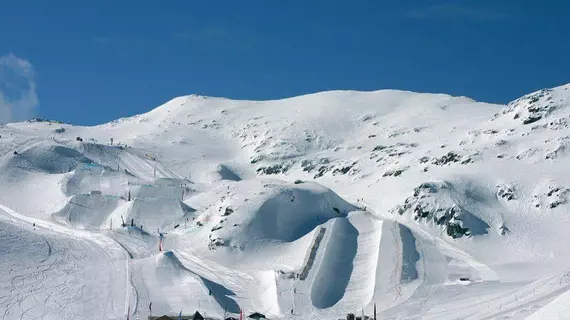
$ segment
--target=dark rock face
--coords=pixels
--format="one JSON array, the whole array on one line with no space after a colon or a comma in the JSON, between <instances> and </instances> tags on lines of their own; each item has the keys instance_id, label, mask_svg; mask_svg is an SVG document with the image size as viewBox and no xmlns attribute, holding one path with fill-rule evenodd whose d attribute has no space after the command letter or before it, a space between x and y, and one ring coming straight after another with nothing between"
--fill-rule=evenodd
<instances>
[{"instance_id":1,"label":"dark rock face","mask_svg":"<svg viewBox=\"0 0 570 320\"><path fill-rule=\"evenodd\" d=\"M316 170L317 170L317 172L314 176L313 178L316 179L323 176L326 172L327 173L330 169L328 165L331 161L327 158L320 158L322 159L314 160L310 160L306 159L301 162L301 166L303 171L310 173L311 173Z\"/></svg>"},{"instance_id":2,"label":"dark rock face","mask_svg":"<svg viewBox=\"0 0 570 320\"><path fill-rule=\"evenodd\" d=\"M318 172L314 175L314 179L320 178L321 177L330 170L329 168L325 166L321 166L320 168L319 166Z\"/></svg>"},{"instance_id":3,"label":"dark rock face","mask_svg":"<svg viewBox=\"0 0 570 320\"><path fill-rule=\"evenodd\" d=\"M419 162L423 164L424 163L426 163L430 161L430 158L426 156L424 156L420 158L419 161Z\"/></svg>"},{"instance_id":4,"label":"dark rock face","mask_svg":"<svg viewBox=\"0 0 570 320\"><path fill-rule=\"evenodd\" d=\"M503 223L499 229L501 235L505 235L510 232L510 231L506 225L504 224Z\"/></svg>"},{"instance_id":5,"label":"dark rock face","mask_svg":"<svg viewBox=\"0 0 570 320\"><path fill-rule=\"evenodd\" d=\"M344 174L345 174L349 172L352 167L353 166L344 166L346 167L338 168L334 169L333 174L339 174L337 173Z\"/></svg>"},{"instance_id":6,"label":"dark rock face","mask_svg":"<svg viewBox=\"0 0 570 320\"><path fill-rule=\"evenodd\" d=\"M407 167L403 167L405 168L390 169L386 171L383 175L383 177L394 176L392 177L397 177L401 175L403 173L409 168Z\"/></svg>"},{"instance_id":7,"label":"dark rock face","mask_svg":"<svg viewBox=\"0 0 570 320\"><path fill-rule=\"evenodd\" d=\"M414 189L414 197L418 197L420 194L425 193L435 193L437 192L437 188L433 185L429 183L422 183L422 184L415 188Z\"/></svg>"},{"instance_id":8,"label":"dark rock face","mask_svg":"<svg viewBox=\"0 0 570 320\"><path fill-rule=\"evenodd\" d=\"M415 188L413 195L407 198L403 205L399 205L392 209L392 212L402 215L408 213L412 215L414 220L428 222L445 228L447 235L455 239L468 236L486 233L487 224L472 214L466 211L460 206L448 200L440 200L446 198L443 193L449 189L449 183L423 183ZM475 232L464 225L465 220L476 226Z\"/></svg>"},{"instance_id":9,"label":"dark rock face","mask_svg":"<svg viewBox=\"0 0 570 320\"><path fill-rule=\"evenodd\" d=\"M557 107L552 100L552 90L546 89L535 93L524 96L508 104L507 107L498 114L496 114L492 120L494 120L502 116L509 115L513 117L511 119L520 120L523 125L531 124L547 117L551 112L557 108Z\"/></svg>"},{"instance_id":10,"label":"dark rock face","mask_svg":"<svg viewBox=\"0 0 570 320\"><path fill-rule=\"evenodd\" d=\"M326 174L330 172L334 175L340 175L353 174L358 172L356 166L357 162L355 161L350 163L336 164L331 163L328 158L322 158L315 160L303 160L301 163L301 167L303 171L310 173L316 171L313 177L315 179L322 177Z\"/></svg>"},{"instance_id":11,"label":"dark rock face","mask_svg":"<svg viewBox=\"0 0 570 320\"><path fill-rule=\"evenodd\" d=\"M292 164L286 163L282 163L278 164L275 164L264 167L261 167L257 169L257 173L260 174L269 175L286 173L290 168Z\"/></svg>"},{"instance_id":12,"label":"dark rock face","mask_svg":"<svg viewBox=\"0 0 570 320\"><path fill-rule=\"evenodd\" d=\"M455 239L463 236L469 233L469 229L467 228L462 228L460 224L454 223L447 225L447 235L450 236Z\"/></svg>"},{"instance_id":13,"label":"dark rock face","mask_svg":"<svg viewBox=\"0 0 570 320\"><path fill-rule=\"evenodd\" d=\"M256 156L258 157L253 157L255 158L251 159L250 163L253 164L255 164L265 159L264 158L263 156Z\"/></svg>"},{"instance_id":14,"label":"dark rock face","mask_svg":"<svg viewBox=\"0 0 570 320\"><path fill-rule=\"evenodd\" d=\"M228 216L230 215L235 211L229 207L226 207L225 212L224 211L223 216Z\"/></svg>"},{"instance_id":15,"label":"dark rock face","mask_svg":"<svg viewBox=\"0 0 570 320\"><path fill-rule=\"evenodd\" d=\"M209 242L208 247L210 250L214 250L219 247L227 245L223 239L219 238L210 238L210 244Z\"/></svg>"},{"instance_id":16,"label":"dark rock face","mask_svg":"<svg viewBox=\"0 0 570 320\"><path fill-rule=\"evenodd\" d=\"M27 123L47 122L51 124L51 123L60 124L68 124L66 123L58 120L54 120L39 118L36 117L25 121Z\"/></svg>"},{"instance_id":17,"label":"dark rock face","mask_svg":"<svg viewBox=\"0 0 570 320\"><path fill-rule=\"evenodd\" d=\"M393 145L387 146L382 145L378 145L374 147L371 153L374 155L383 154L389 157L399 157L406 154L410 153L412 148L417 148L418 144L413 142L411 143L406 143L400 142Z\"/></svg>"},{"instance_id":18,"label":"dark rock face","mask_svg":"<svg viewBox=\"0 0 570 320\"><path fill-rule=\"evenodd\" d=\"M550 209L554 209L558 207L567 203L568 202L567 197L568 193L570 193L570 189L565 187L551 186L548 189L548 191L542 194L537 194L533 195L533 199L532 202L535 208L540 208L544 204L546 208Z\"/></svg>"},{"instance_id":19,"label":"dark rock face","mask_svg":"<svg viewBox=\"0 0 570 320\"><path fill-rule=\"evenodd\" d=\"M523 120L523 123L524 125L533 123L541 119L542 119L542 115L538 114L532 114L528 116Z\"/></svg>"},{"instance_id":20,"label":"dark rock face","mask_svg":"<svg viewBox=\"0 0 570 320\"><path fill-rule=\"evenodd\" d=\"M304 172L311 172L321 165L325 165L330 163L330 160L327 158L320 158L322 159L314 160L308 160L306 159L301 162L301 166Z\"/></svg>"},{"instance_id":21,"label":"dark rock face","mask_svg":"<svg viewBox=\"0 0 570 320\"><path fill-rule=\"evenodd\" d=\"M515 190L513 186L509 185L498 185L497 188L497 197L508 201L514 200L516 199L515 194Z\"/></svg>"},{"instance_id":22,"label":"dark rock face","mask_svg":"<svg viewBox=\"0 0 570 320\"><path fill-rule=\"evenodd\" d=\"M467 164L472 162L472 160L470 157L462 156L452 151L451 151L439 158L433 158L431 162L432 164L441 166L453 163Z\"/></svg>"},{"instance_id":23,"label":"dark rock face","mask_svg":"<svg viewBox=\"0 0 570 320\"><path fill-rule=\"evenodd\" d=\"M567 200L565 196L569 189L557 187L552 187L550 191L546 194L549 199L549 208L553 209L567 202Z\"/></svg>"}]
</instances>

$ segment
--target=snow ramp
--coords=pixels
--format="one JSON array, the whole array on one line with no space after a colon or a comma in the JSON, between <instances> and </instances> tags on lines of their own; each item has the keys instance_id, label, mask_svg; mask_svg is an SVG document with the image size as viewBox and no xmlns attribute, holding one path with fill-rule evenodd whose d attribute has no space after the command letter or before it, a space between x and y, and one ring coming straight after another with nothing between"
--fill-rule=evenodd
<instances>
[{"instance_id":1,"label":"snow ramp","mask_svg":"<svg viewBox=\"0 0 570 320\"><path fill-rule=\"evenodd\" d=\"M220 297L232 294L222 286L205 278L199 276L184 266L174 252L169 251L146 258L134 261L134 283L138 290L139 307L138 314L144 316L148 310L147 306L152 302L153 314L177 314L181 310L185 310L189 313L198 310L211 316L223 316L225 305L220 305L220 301L227 304L229 300Z\"/></svg>"},{"instance_id":2,"label":"snow ramp","mask_svg":"<svg viewBox=\"0 0 570 320\"><path fill-rule=\"evenodd\" d=\"M358 230L345 218L339 218L332 221L331 233L332 235L325 247L324 257L319 267L311 289L311 299L314 306L321 309L330 307L337 303L343 296L345 292L354 268L354 260L357 250L357 245Z\"/></svg>"},{"instance_id":3,"label":"snow ramp","mask_svg":"<svg viewBox=\"0 0 570 320\"><path fill-rule=\"evenodd\" d=\"M368 305L377 291L382 290L388 291L393 287L394 283L386 279L394 278L398 265L398 258L393 251L386 251L382 250L384 242L392 244L393 238L393 222L388 220L379 220L367 212L352 212L346 220L353 227L349 229L345 227L345 233L349 230L353 242L348 251L352 256L352 272L346 276L347 278L344 292L350 294L346 294L335 304L330 306L329 312L340 315L341 310L359 310ZM334 283L334 272L328 280L329 283ZM336 237L333 232L330 237Z\"/></svg>"},{"instance_id":4,"label":"snow ramp","mask_svg":"<svg viewBox=\"0 0 570 320\"><path fill-rule=\"evenodd\" d=\"M137 225L142 225L145 230L154 230L158 228L161 230L171 230L178 224L183 224L186 219L193 217L193 212L196 211L179 200L176 200L164 198L135 198L131 207L127 211L125 218L127 225L131 220Z\"/></svg>"},{"instance_id":5,"label":"snow ramp","mask_svg":"<svg viewBox=\"0 0 570 320\"><path fill-rule=\"evenodd\" d=\"M63 209L53 214L53 217L57 220L61 220L75 228L84 229L99 229L107 227L105 224L111 214L115 209L126 201L116 196L105 195L98 193L93 193L91 194L80 194L72 196L68 203L64 207Z\"/></svg>"},{"instance_id":6,"label":"snow ramp","mask_svg":"<svg viewBox=\"0 0 570 320\"><path fill-rule=\"evenodd\" d=\"M346 310L358 310L365 309L377 299L386 299L392 301L399 295L401 285L417 278L416 263L419 255L415 252L413 239L406 239L405 249L401 238L399 223L389 220L380 220L367 212L357 211L351 213L346 217L332 219L321 227L327 230L317 250L315 245L309 246L309 256L314 255L313 267L309 269L305 282L300 279L288 284L285 280L279 283L279 291L296 289L291 293L292 299L289 303L287 295L281 294L280 304L284 307L290 305L294 306L296 313L317 315L323 319L339 317L346 314Z\"/></svg>"},{"instance_id":7,"label":"snow ramp","mask_svg":"<svg viewBox=\"0 0 570 320\"><path fill-rule=\"evenodd\" d=\"M88 193L92 190L99 190L106 194L121 195L126 196L127 185L129 185L134 178L126 173L120 171L118 172L108 167L106 167L96 163L88 163L77 167L72 174L66 175L66 179L62 183L62 189L65 194L69 196L80 193Z\"/></svg>"}]
</instances>

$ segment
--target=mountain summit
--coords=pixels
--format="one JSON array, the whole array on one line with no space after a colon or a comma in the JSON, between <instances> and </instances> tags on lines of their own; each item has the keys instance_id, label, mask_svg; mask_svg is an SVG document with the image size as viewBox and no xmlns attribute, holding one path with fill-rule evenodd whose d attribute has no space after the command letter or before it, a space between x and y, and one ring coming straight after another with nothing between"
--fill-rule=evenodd
<instances>
[{"instance_id":1,"label":"mountain summit","mask_svg":"<svg viewBox=\"0 0 570 320\"><path fill-rule=\"evenodd\" d=\"M466 97L387 90L369 92L331 91L272 101L241 101L192 95L176 98L147 113L88 128L39 119L0 126L0 309L7 318L123 319L128 311L137 316L178 314L181 309L213 316L259 312L271 319L338 319L352 313L371 315L376 308L381 319L485 319L505 317L536 319L562 319L570 297L569 214L570 85L530 93L505 105L476 102Z\"/></svg>"}]
</instances>

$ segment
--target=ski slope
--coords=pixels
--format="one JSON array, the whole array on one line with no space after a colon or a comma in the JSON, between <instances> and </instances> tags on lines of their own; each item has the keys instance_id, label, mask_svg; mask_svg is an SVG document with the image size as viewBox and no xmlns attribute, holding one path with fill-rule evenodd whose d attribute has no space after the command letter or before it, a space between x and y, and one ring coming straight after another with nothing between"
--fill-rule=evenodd
<instances>
[{"instance_id":1,"label":"ski slope","mask_svg":"<svg viewBox=\"0 0 570 320\"><path fill-rule=\"evenodd\" d=\"M45 318L76 319L80 318L103 319L122 319L128 308L132 288L128 280L129 276L128 259L117 245L109 239L84 232L80 232L47 222L37 220L23 216L0 204L0 226L3 248L1 287L0 294L2 302L2 319L26 319Z\"/></svg>"},{"instance_id":2,"label":"ski slope","mask_svg":"<svg viewBox=\"0 0 570 320\"><path fill-rule=\"evenodd\" d=\"M271 319L341 319L348 313L372 315L375 308L380 319L570 319L567 308L570 279L568 249L570 178L567 166L570 137L570 85L530 93L506 105L480 103L465 97L386 90L369 92L331 91L272 101L240 101L192 95L176 98L147 113L88 128L39 120L0 125L0 316L4 319L119 319L199 312L214 318L259 312Z\"/></svg>"}]
</instances>

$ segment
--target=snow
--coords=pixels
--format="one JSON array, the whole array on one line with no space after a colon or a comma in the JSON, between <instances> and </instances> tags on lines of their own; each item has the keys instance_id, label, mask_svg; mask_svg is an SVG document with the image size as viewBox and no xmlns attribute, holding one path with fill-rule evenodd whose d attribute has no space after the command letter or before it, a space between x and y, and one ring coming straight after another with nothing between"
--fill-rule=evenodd
<instances>
[{"instance_id":1,"label":"snow","mask_svg":"<svg viewBox=\"0 0 570 320\"><path fill-rule=\"evenodd\" d=\"M504 106L477 102L465 97L386 90L369 92L331 91L272 101L238 101L192 95L176 98L149 112L92 127L82 127L42 120L0 125L0 314L3 319L124 319L130 310L132 317L196 312L214 317L260 312L273 319L341 319L348 313L372 315L375 305L380 319L570 319L567 306L570 287L568 246L570 179L567 166L570 137L570 85L533 92Z\"/></svg>"}]
</instances>

